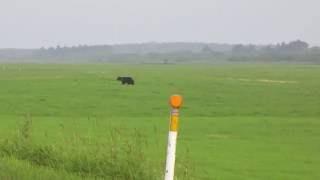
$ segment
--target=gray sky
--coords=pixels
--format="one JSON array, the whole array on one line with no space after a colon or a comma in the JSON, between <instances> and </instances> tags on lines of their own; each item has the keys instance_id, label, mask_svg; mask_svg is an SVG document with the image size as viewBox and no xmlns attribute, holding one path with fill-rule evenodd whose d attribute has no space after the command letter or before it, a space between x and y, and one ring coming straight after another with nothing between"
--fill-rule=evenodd
<instances>
[{"instance_id":1,"label":"gray sky","mask_svg":"<svg viewBox=\"0 0 320 180\"><path fill-rule=\"evenodd\" d=\"M198 42L243 43L252 43L263 44L300 39L305 40L314 45L320 45L320 0L314 0L125 0L1 0L0 9L0 48L32 48L44 46L68 45L67 46L82 44L104 44L149 42L153 41L160 42L175 42L179 41Z\"/></svg>"}]
</instances>

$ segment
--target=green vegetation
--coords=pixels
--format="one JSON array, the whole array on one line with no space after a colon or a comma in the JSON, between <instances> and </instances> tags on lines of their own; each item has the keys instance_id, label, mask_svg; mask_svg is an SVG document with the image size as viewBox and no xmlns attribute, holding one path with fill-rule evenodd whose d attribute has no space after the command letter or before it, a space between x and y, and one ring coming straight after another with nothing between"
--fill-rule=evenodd
<instances>
[{"instance_id":1,"label":"green vegetation","mask_svg":"<svg viewBox=\"0 0 320 180\"><path fill-rule=\"evenodd\" d=\"M169 113L168 98L172 93L180 93L185 97L185 103L181 111L181 122L177 150L177 179L218 179L253 180L286 179L295 180L320 178L319 168L320 108L320 66L304 65L124 65L99 64L78 65L1 64L0 72L0 179L162 179L166 149ZM132 75L136 82L136 86L122 86L115 78L120 75Z\"/></svg>"}]
</instances>

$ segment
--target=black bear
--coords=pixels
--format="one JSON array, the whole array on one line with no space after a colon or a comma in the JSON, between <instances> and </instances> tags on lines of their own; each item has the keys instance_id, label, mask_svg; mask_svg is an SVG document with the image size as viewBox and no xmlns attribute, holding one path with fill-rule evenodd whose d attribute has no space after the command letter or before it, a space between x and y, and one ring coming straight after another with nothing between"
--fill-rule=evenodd
<instances>
[{"instance_id":1,"label":"black bear","mask_svg":"<svg viewBox=\"0 0 320 180\"><path fill-rule=\"evenodd\" d=\"M132 77L119 77L121 76L117 77L117 80L122 82L123 86L125 84L131 85L134 85L134 81Z\"/></svg>"}]
</instances>

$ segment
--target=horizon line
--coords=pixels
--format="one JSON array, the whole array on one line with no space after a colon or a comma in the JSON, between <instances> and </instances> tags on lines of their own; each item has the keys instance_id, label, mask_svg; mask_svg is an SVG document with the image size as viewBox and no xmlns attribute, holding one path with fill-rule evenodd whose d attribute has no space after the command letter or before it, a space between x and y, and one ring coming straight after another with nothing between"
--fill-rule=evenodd
<instances>
[{"instance_id":1,"label":"horizon line","mask_svg":"<svg viewBox=\"0 0 320 180\"><path fill-rule=\"evenodd\" d=\"M242 45L251 45L260 46L275 45L283 43L289 43L295 41L302 41L308 43L310 47L319 47L320 45L320 44L316 43L310 43L306 41L299 39L295 39L297 40L284 41L280 41L276 43L231 43L215 42L195 41L151 41L137 42L117 43L94 44L88 44L82 43L75 45L66 45L61 43L57 43L56 45L45 46L35 47L26 48L28 47L0 47L1 50L31 50L44 48L48 49L49 48L56 48L57 46L64 47L69 47L90 46L114 46L133 45L153 44L176 44L180 43L191 44L209 44L224 45L228 45L232 46L241 44Z\"/></svg>"}]
</instances>

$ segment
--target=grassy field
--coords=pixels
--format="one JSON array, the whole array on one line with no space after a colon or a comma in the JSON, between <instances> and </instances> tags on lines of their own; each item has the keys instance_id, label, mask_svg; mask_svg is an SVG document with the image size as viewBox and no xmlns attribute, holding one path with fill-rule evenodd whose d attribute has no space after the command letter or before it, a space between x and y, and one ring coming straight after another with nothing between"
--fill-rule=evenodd
<instances>
[{"instance_id":1,"label":"grassy field","mask_svg":"<svg viewBox=\"0 0 320 180\"><path fill-rule=\"evenodd\" d=\"M168 98L171 94L178 93L184 95L185 103L181 111L181 122L177 150L177 179L230 180L311 180L320 179L320 107L320 66L302 65L110 65L64 65L2 64L0 70L0 179L161 179L163 174L167 137L169 113ZM132 75L136 81L136 86L123 86L115 80L118 75Z\"/></svg>"}]
</instances>

